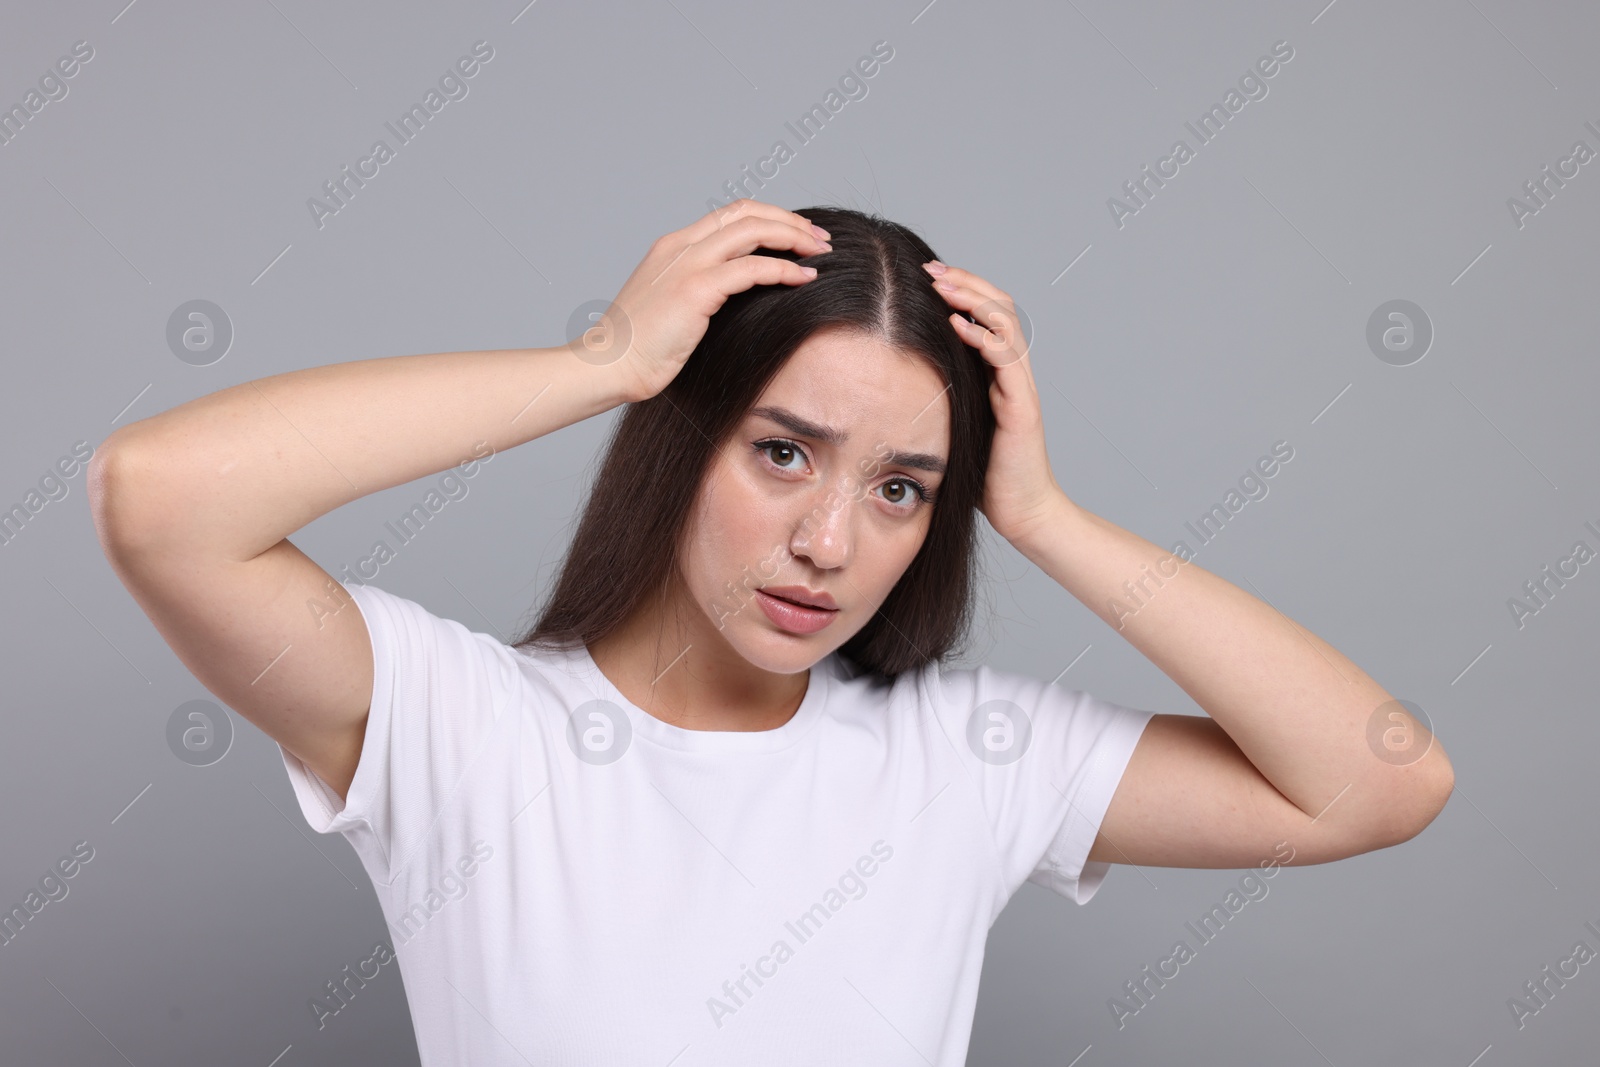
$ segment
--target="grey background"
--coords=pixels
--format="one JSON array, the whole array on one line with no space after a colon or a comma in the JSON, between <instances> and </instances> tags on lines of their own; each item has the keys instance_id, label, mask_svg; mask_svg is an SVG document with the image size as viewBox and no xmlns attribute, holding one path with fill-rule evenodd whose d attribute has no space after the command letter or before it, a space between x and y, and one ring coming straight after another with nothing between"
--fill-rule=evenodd
<instances>
[{"instance_id":1,"label":"grey background","mask_svg":"<svg viewBox=\"0 0 1600 1067\"><path fill-rule=\"evenodd\" d=\"M1458 791L1434 825L1409 844L1329 865L1287 869L1120 1031L1106 1003L1239 881L1239 871L1116 867L1088 910L1026 884L992 930L971 1048L972 1063L1543 1064L1592 1056L1600 964L1590 964L1519 1031L1506 1002L1600 923L1593 825L1598 566L1587 566L1519 629L1506 602L1599 524L1591 361L1600 162L1590 163L1519 229L1506 202L1600 123L1594 7L1572 3L1269 4L714 3L201 4L7 4L0 41L0 105L15 103L81 38L96 54L0 154L0 288L5 327L0 503L10 509L71 446L223 386L312 365L408 353L559 344L573 308L613 294L656 236L687 224L781 137L797 154L756 196L791 208L824 201L879 210L1014 295L1035 324L1034 356L1057 479L1084 506L1166 547L1280 439L1296 454L1196 560L1319 633L1432 720L1458 774ZM0 1020L9 1064L416 1062L397 968L392 965L320 1032L306 1002L388 932L350 847L305 827L272 741L239 717L225 758L196 768L169 751L165 724L184 701L207 698L117 580L96 545L80 473L0 551L6 612L0 900L9 909L80 839L95 856L0 955ZM498 456L376 582L479 629L514 631L563 552L609 414ZM1199 712L1176 685L988 529L990 573L978 659L1151 710ZM468 88L320 230L305 204L480 38L496 51ZM1107 204L1281 39L1295 58L1135 216L1115 226ZM424 489L416 483L358 500L297 533L295 542L329 571L354 561ZM1391 298L1415 301L1433 321L1432 350L1409 367L1382 363L1365 342L1368 315ZM197 297L217 302L236 330L226 357L200 368L179 360L164 339L172 310ZM785 130L881 39L895 54L809 145Z\"/></svg>"}]
</instances>

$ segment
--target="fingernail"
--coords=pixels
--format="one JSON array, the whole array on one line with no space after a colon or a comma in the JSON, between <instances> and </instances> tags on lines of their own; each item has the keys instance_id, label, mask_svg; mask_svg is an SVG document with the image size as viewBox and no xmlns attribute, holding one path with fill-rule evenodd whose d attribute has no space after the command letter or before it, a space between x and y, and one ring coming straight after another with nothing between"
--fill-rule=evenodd
<instances>
[{"instance_id":1,"label":"fingernail","mask_svg":"<svg viewBox=\"0 0 1600 1067\"><path fill-rule=\"evenodd\" d=\"M824 240L830 239L831 235L828 230L811 223L811 230L816 236Z\"/></svg>"},{"instance_id":2,"label":"fingernail","mask_svg":"<svg viewBox=\"0 0 1600 1067\"><path fill-rule=\"evenodd\" d=\"M932 260L923 264L924 269L928 271L933 276L937 277L945 273L948 269L945 264L937 260Z\"/></svg>"}]
</instances>

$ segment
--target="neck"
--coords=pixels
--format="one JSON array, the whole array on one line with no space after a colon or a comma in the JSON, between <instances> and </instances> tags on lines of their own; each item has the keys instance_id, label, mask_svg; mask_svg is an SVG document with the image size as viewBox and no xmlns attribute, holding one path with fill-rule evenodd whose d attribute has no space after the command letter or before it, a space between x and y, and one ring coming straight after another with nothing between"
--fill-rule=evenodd
<instances>
[{"instance_id":1,"label":"neck","mask_svg":"<svg viewBox=\"0 0 1600 1067\"><path fill-rule=\"evenodd\" d=\"M808 673L780 674L754 666L730 645L702 610L679 593L650 598L621 627L589 646L590 655L599 669L624 697L646 713L682 729L716 731L763 731L777 728L792 719L807 690Z\"/></svg>"}]
</instances>

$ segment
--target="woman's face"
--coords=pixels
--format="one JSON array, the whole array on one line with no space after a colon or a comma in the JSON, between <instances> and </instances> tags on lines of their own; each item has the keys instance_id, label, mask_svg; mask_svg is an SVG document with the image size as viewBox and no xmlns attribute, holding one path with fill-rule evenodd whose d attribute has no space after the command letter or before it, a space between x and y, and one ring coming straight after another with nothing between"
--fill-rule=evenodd
<instances>
[{"instance_id":1,"label":"woman's face","mask_svg":"<svg viewBox=\"0 0 1600 1067\"><path fill-rule=\"evenodd\" d=\"M778 673L801 672L845 643L871 619L921 547L928 530L937 493L949 452L949 408L944 380L929 363L853 330L833 329L813 333L780 370L712 462L688 522L680 575L688 594L705 612L701 639L730 648L758 668ZM757 589L790 587L830 597L838 609L825 615L791 613Z\"/></svg>"}]
</instances>

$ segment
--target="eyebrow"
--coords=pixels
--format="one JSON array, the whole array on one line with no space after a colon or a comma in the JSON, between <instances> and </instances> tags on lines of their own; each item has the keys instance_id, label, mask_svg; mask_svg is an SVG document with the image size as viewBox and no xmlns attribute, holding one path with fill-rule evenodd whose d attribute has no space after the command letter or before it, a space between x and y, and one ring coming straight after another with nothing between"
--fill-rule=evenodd
<instances>
[{"instance_id":1,"label":"eyebrow","mask_svg":"<svg viewBox=\"0 0 1600 1067\"><path fill-rule=\"evenodd\" d=\"M752 409L751 414L775 422L794 434L837 446L844 444L849 438L848 432L813 423L784 408L775 406L762 406ZM943 459L932 454L894 449L885 458L885 463L901 465L945 475L947 465Z\"/></svg>"}]
</instances>

